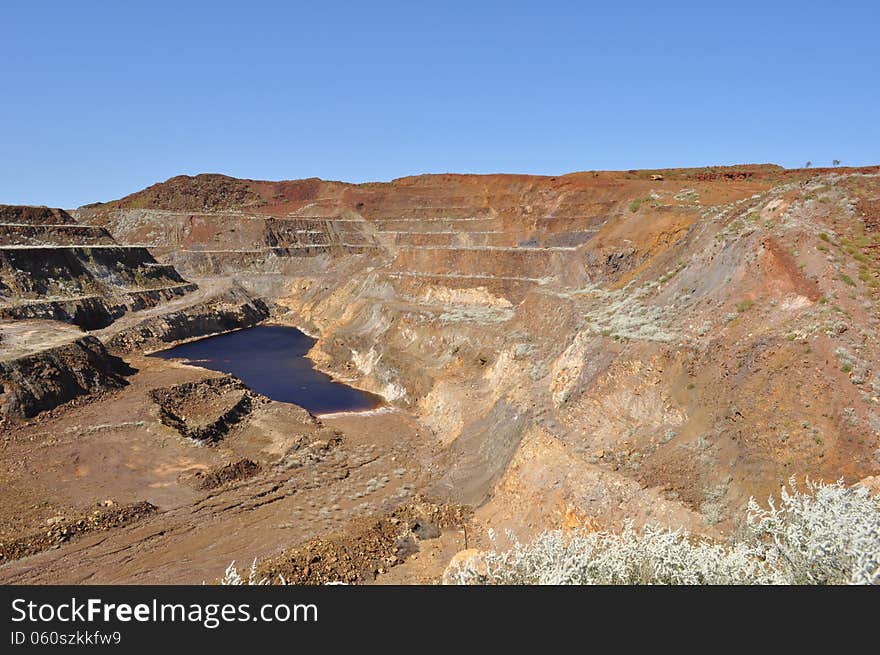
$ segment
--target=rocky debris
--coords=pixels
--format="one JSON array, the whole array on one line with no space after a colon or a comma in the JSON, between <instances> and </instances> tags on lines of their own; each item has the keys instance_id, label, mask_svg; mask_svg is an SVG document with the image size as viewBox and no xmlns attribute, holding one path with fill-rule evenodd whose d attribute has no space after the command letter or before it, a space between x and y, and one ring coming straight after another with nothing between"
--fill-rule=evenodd
<instances>
[{"instance_id":1,"label":"rocky debris","mask_svg":"<svg viewBox=\"0 0 880 655\"><path fill-rule=\"evenodd\" d=\"M259 566L260 575L276 581L280 576L290 584L324 584L333 582L356 583L369 582L418 551L418 541L439 536L440 530L463 525L470 512L463 506L417 501L397 508L387 515L360 520L346 532L310 541Z\"/></svg>"},{"instance_id":2,"label":"rocky debris","mask_svg":"<svg viewBox=\"0 0 880 655\"><path fill-rule=\"evenodd\" d=\"M211 490L230 483L245 480L259 473L261 469L260 465L247 458L243 458L234 462L215 468L207 472L198 471L191 477L195 487L201 490Z\"/></svg>"},{"instance_id":3,"label":"rocky debris","mask_svg":"<svg viewBox=\"0 0 880 655\"><path fill-rule=\"evenodd\" d=\"M880 232L880 197L869 198L859 197L857 204L858 210L862 217L867 232L872 233Z\"/></svg>"},{"instance_id":4,"label":"rocky debris","mask_svg":"<svg viewBox=\"0 0 880 655\"><path fill-rule=\"evenodd\" d=\"M123 360L108 353L101 342L93 336L86 336L72 342L12 360L0 362L0 415L3 419L28 418L78 397L104 390L121 388L127 384L125 377L137 372Z\"/></svg>"},{"instance_id":5,"label":"rocky debris","mask_svg":"<svg viewBox=\"0 0 880 655\"><path fill-rule=\"evenodd\" d=\"M115 241L106 229L101 227L72 224L64 224L38 225L0 222L0 245L35 246L61 247L73 245L116 245Z\"/></svg>"},{"instance_id":6,"label":"rocky debris","mask_svg":"<svg viewBox=\"0 0 880 655\"><path fill-rule=\"evenodd\" d=\"M151 398L158 406L162 423L177 430L183 437L207 443L215 443L223 439L231 429L243 421L259 403L268 401L265 397L255 394L241 380L229 375L185 383L171 387L154 389L150 393Z\"/></svg>"},{"instance_id":7,"label":"rocky debris","mask_svg":"<svg viewBox=\"0 0 880 655\"><path fill-rule=\"evenodd\" d=\"M125 208L129 209L144 208L169 208L196 211L263 205L262 197L245 181L219 174L201 174L196 176L180 175L105 205L109 208Z\"/></svg>"},{"instance_id":8,"label":"rocky debris","mask_svg":"<svg viewBox=\"0 0 880 655\"><path fill-rule=\"evenodd\" d=\"M44 206L0 205L0 223L6 223L36 225L50 225L73 224L77 223L72 216L62 209L52 208Z\"/></svg>"},{"instance_id":9,"label":"rocky debris","mask_svg":"<svg viewBox=\"0 0 880 655\"><path fill-rule=\"evenodd\" d=\"M66 520L61 516L51 517L47 522L48 530L22 537L0 544L0 563L18 559L52 548L58 547L74 538L91 532L104 531L124 526L156 512L159 508L145 501L119 506L112 501L105 501L99 508L76 519Z\"/></svg>"},{"instance_id":10,"label":"rocky debris","mask_svg":"<svg viewBox=\"0 0 880 655\"><path fill-rule=\"evenodd\" d=\"M307 441L308 437L301 435L296 439L294 444L276 464L276 468L280 470L293 469L320 462L327 458L333 451L343 443L343 436L341 432L334 431L332 436L326 439L319 439L312 441Z\"/></svg>"}]
</instances>

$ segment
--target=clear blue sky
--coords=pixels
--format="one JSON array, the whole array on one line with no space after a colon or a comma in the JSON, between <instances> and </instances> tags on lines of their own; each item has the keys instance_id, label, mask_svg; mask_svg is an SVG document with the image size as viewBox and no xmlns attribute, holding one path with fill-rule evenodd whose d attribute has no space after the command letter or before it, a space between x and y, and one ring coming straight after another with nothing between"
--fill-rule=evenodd
<instances>
[{"instance_id":1,"label":"clear blue sky","mask_svg":"<svg viewBox=\"0 0 880 655\"><path fill-rule=\"evenodd\" d=\"M118 2L3 0L0 4L0 202L74 206L116 198L175 175L214 172L259 179L289 179L314 176L352 181L384 180L426 172L512 172L555 174L579 170L774 162L791 167L840 159L851 165L880 163L880 1L642 2L326 2Z\"/></svg>"}]
</instances>

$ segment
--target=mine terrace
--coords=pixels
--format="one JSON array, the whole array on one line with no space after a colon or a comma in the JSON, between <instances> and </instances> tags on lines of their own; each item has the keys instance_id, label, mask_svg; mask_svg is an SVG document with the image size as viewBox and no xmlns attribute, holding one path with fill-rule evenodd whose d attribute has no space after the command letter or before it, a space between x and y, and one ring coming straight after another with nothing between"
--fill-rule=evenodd
<instances>
[{"instance_id":1,"label":"mine terrace","mask_svg":"<svg viewBox=\"0 0 880 655\"><path fill-rule=\"evenodd\" d=\"M430 175L359 185L313 179L271 182L207 175L174 178L119 200L68 210L0 205L0 580L4 583L197 583L217 581L232 560L296 582L436 582L459 551L486 548L488 527L527 539L544 530L586 524L610 529L652 523L714 538L734 534L748 498L773 496L790 476L877 486L880 469L880 167L789 170L767 164L717 168L577 173L556 177L512 175ZM180 358L154 355L185 343L258 326L294 327L314 340L306 354L313 367L347 388L373 394L376 402L352 411L313 412L254 389L228 371Z\"/></svg>"}]
</instances>

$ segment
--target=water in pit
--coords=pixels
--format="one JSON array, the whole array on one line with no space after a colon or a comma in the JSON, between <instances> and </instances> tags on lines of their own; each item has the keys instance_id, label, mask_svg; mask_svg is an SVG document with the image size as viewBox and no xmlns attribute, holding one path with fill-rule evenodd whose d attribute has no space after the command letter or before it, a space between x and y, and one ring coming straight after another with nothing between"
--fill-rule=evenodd
<instances>
[{"instance_id":1,"label":"water in pit","mask_svg":"<svg viewBox=\"0 0 880 655\"><path fill-rule=\"evenodd\" d=\"M275 400L296 404L314 414L371 409L381 404L383 400L376 395L347 386L314 369L312 362L305 355L316 341L295 328L280 326L258 326L182 344L154 355L165 359L180 359L194 365L231 374L237 377L253 390Z\"/></svg>"}]
</instances>

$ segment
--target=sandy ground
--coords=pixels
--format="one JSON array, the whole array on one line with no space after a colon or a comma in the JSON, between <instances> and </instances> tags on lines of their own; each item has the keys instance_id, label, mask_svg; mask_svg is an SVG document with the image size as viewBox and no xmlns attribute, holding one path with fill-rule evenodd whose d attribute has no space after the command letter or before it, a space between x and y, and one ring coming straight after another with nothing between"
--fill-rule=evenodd
<instances>
[{"instance_id":1,"label":"sandy ground","mask_svg":"<svg viewBox=\"0 0 880 655\"><path fill-rule=\"evenodd\" d=\"M198 368L152 358L136 358L131 362L139 370L129 386L94 403L71 407L55 416L44 416L5 434L2 442L0 536L3 540L40 531L55 520L82 515L108 499L119 505L145 500L157 506L158 513L124 529L79 537L62 547L0 566L0 581L7 583L199 583L216 579L230 561L247 562L273 554L312 537L340 530L351 519L382 512L413 496L426 482L432 445L411 418L399 411L313 420L299 407L271 401L260 406L216 446L205 446L186 439L160 421L157 406L148 398L150 389L218 375ZM192 473L212 469L247 456L263 468L257 476L206 492L192 486ZM338 441L324 452L309 446Z\"/></svg>"}]
</instances>

